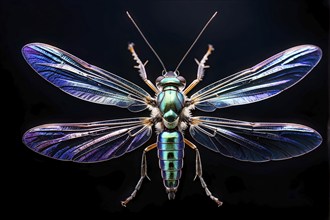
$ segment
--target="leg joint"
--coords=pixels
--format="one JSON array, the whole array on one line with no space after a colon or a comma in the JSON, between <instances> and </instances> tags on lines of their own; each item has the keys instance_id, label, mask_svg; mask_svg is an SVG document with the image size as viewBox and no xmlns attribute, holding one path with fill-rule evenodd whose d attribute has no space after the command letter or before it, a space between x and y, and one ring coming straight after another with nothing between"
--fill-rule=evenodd
<instances>
[{"instance_id":1,"label":"leg joint","mask_svg":"<svg viewBox=\"0 0 330 220\"><path fill-rule=\"evenodd\" d=\"M194 144L187 139L185 137L184 142L184 143L188 145L188 146L194 150L198 151L198 150L195 144Z\"/></svg>"},{"instance_id":2,"label":"leg joint","mask_svg":"<svg viewBox=\"0 0 330 220\"><path fill-rule=\"evenodd\" d=\"M157 143L155 143L150 145L144 149L144 153L145 153L157 147Z\"/></svg>"}]
</instances>

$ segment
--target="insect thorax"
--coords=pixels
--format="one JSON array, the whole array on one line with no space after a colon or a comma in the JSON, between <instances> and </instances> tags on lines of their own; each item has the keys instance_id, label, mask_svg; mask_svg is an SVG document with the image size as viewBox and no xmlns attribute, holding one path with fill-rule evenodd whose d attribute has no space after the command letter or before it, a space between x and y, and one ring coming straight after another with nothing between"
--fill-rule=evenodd
<instances>
[{"instance_id":1,"label":"insect thorax","mask_svg":"<svg viewBox=\"0 0 330 220\"><path fill-rule=\"evenodd\" d=\"M173 129L177 126L179 121L179 117L184 106L184 95L179 91L178 87L170 85L164 87L162 92L159 93L157 97L157 101L158 107L162 115L163 119L164 126L169 129Z\"/></svg>"},{"instance_id":2,"label":"insect thorax","mask_svg":"<svg viewBox=\"0 0 330 220\"><path fill-rule=\"evenodd\" d=\"M156 83L157 88L161 91L157 96L157 104L162 117L164 126L169 129L173 129L177 127L179 122L179 117L184 106L185 98L182 91L186 84L185 78L178 76L176 72L170 71L163 75L157 78Z\"/></svg>"}]
</instances>

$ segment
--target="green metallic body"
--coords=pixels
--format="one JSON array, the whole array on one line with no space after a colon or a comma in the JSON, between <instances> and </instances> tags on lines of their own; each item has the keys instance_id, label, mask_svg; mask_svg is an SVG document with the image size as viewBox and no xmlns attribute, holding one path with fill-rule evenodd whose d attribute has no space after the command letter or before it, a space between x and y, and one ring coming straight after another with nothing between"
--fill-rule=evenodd
<instances>
[{"instance_id":1,"label":"green metallic body","mask_svg":"<svg viewBox=\"0 0 330 220\"><path fill-rule=\"evenodd\" d=\"M174 199L175 193L177 190L181 176L183 164L184 150L184 143L183 134L179 131L178 127L180 115L184 107L185 99L181 89L183 85L176 75L172 77L170 76L165 77L159 81L158 86L161 90L157 97L157 101L158 107L162 116L165 129L159 133L157 143L159 163L159 167L160 167L164 185L169 196L169 199Z\"/></svg>"},{"instance_id":2,"label":"green metallic body","mask_svg":"<svg viewBox=\"0 0 330 220\"><path fill-rule=\"evenodd\" d=\"M163 90L163 91L158 94L157 99L158 106L164 120L170 124L172 125L166 128L170 129L174 129L177 127L177 123L172 123L174 122L178 119L181 112L184 106L184 95L179 91L177 87L173 86L169 85L171 86L166 86Z\"/></svg>"},{"instance_id":3,"label":"green metallic body","mask_svg":"<svg viewBox=\"0 0 330 220\"><path fill-rule=\"evenodd\" d=\"M157 143L159 163L159 167L160 167L164 185L167 191L173 191L175 192L178 186L181 175L181 170L183 166L184 148L184 144L183 137L182 133L176 130L172 130L168 131L164 131L159 134Z\"/></svg>"}]
</instances>

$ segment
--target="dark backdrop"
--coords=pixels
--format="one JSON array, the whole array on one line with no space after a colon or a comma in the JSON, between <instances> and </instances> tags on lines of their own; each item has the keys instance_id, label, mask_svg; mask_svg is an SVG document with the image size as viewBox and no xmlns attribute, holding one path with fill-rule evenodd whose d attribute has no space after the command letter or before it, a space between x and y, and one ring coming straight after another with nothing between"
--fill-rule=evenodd
<instances>
[{"instance_id":1,"label":"dark backdrop","mask_svg":"<svg viewBox=\"0 0 330 220\"><path fill-rule=\"evenodd\" d=\"M329 178L326 127L328 116L327 76L328 52L328 14L329 6L327 0L315 1L156 1L151 2L133 1L69 1L65 0L49 1L0 1L1 34L0 49L3 98L1 109L8 112L2 116L6 129L2 144L3 171L1 181L7 186L2 188L2 202L6 203L5 209L12 215L21 214L26 217L106 215L110 217L115 214L142 213L155 219L160 215L170 217L182 213L202 214L209 218L230 219L326 219L328 215L329 200ZM126 9L130 11L168 68L173 70L207 19L216 11L220 11L179 69L189 83L194 79L197 68L193 58L201 58L210 42L216 49L207 63L212 67L207 72L205 78L198 88L255 64L287 48L302 44L315 44L323 49L323 58L316 68L301 82L280 95L259 103L220 110L208 115L218 116L241 120L303 123L315 129L324 137L324 142L318 149L304 156L286 161L257 164L236 161L222 156L200 147L205 179L210 189L224 201L223 207L218 208L204 193L198 181L192 182L194 175L194 153L187 148L184 171L176 201L168 201L161 180L155 151L149 154L149 172L152 182L146 181L137 196L127 208L121 208L119 201L129 195L139 177L139 170L142 148L117 159L102 163L85 165L56 161L39 155L31 151L21 143L21 136L27 129L44 123L59 122L84 122L133 116L128 110L84 102L65 94L42 79L26 64L19 50L25 43L36 42L47 43L63 49L89 62L126 78L148 90L133 67L134 63L127 49L127 43L134 42L141 60L149 60L147 71L152 82L160 75L162 69L155 57L139 35L125 14ZM195 111L194 115L207 114ZM145 112L134 115L149 115Z\"/></svg>"}]
</instances>

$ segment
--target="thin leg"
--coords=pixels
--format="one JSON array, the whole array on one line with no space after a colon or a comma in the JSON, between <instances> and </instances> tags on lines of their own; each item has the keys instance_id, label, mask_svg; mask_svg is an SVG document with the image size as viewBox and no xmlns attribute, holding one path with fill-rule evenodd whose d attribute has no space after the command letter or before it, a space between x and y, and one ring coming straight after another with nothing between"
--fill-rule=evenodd
<instances>
[{"instance_id":1,"label":"thin leg","mask_svg":"<svg viewBox=\"0 0 330 220\"><path fill-rule=\"evenodd\" d=\"M202 187L205 189L206 195L210 197L218 206L220 206L224 203L217 198L218 197L213 196L209 189L208 189L207 185L204 180L202 176L202 165L200 156L199 152L197 148L193 143L186 139L184 139L184 142L190 147L194 150L196 151L196 175L194 179L194 180L198 177L199 177Z\"/></svg>"},{"instance_id":2,"label":"thin leg","mask_svg":"<svg viewBox=\"0 0 330 220\"><path fill-rule=\"evenodd\" d=\"M204 75L204 73L206 68L208 68L210 67L205 65L205 64L208 58L208 57L214 49L212 45L208 45L208 49L206 53L203 57L201 61L198 61L196 58L195 60L198 65L197 77L183 92L185 95L189 93L202 79Z\"/></svg>"},{"instance_id":3,"label":"thin leg","mask_svg":"<svg viewBox=\"0 0 330 220\"><path fill-rule=\"evenodd\" d=\"M148 81L146 72L145 68L145 65L149 62L147 61L144 63L140 60L134 49L134 44L132 43L131 42L128 46L128 50L130 51L132 55L134 60L136 61L138 65L133 67L137 68L139 71L140 75L144 81L156 94L160 92L159 91L155 85L149 80Z\"/></svg>"},{"instance_id":4,"label":"thin leg","mask_svg":"<svg viewBox=\"0 0 330 220\"><path fill-rule=\"evenodd\" d=\"M147 177L150 181L150 179L147 175L147 168L146 153L151 150L157 147L157 144L155 143L151 145L144 149L142 156L141 167L141 176L137 184L136 185L134 190L129 197L128 197L123 201L121 202L122 206L126 207L127 204L135 197L137 192L140 188L145 177Z\"/></svg>"}]
</instances>

